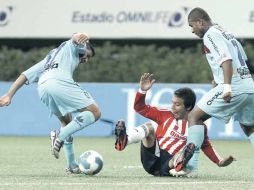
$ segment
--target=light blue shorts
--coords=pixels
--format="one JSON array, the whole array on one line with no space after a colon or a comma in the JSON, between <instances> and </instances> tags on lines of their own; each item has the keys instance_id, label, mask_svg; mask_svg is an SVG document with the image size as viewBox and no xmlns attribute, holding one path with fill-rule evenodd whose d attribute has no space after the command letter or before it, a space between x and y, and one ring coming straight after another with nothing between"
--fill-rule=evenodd
<instances>
[{"instance_id":1,"label":"light blue shorts","mask_svg":"<svg viewBox=\"0 0 254 190\"><path fill-rule=\"evenodd\" d=\"M199 108L209 115L223 121L223 122L228 123L231 117L234 117L234 119L247 126L251 126L254 125L254 94L248 94L246 93L233 96L230 102L231 103L226 103L223 98L222 93L223 91L222 86L217 86L209 91L208 93L204 95L197 105Z\"/></svg>"},{"instance_id":2,"label":"light blue shorts","mask_svg":"<svg viewBox=\"0 0 254 190\"><path fill-rule=\"evenodd\" d=\"M91 95L86 91L82 89L81 88L77 83L63 81L55 79L49 79L43 83L38 86L38 90L39 96L42 102L49 108L50 112L58 116L58 117L63 116L64 116L68 113L74 112L86 107L92 104L95 104L95 102Z\"/></svg>"}]
</instances>

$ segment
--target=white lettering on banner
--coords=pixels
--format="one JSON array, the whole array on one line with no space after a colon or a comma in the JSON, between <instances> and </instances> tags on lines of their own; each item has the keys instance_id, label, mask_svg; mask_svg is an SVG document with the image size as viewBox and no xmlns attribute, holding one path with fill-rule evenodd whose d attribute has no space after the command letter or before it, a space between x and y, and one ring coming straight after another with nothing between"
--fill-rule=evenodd
<instances>
[{"instance_id":1,"label":"white lettering on banner","mask_svg":"<svg viewBox=\"0 0 254 190\"><path fill-rule=\"evenodd\" d=\"M164 108L170 108L171 106L171 99L174 93L174 89L170 88L164 88L160 89L156 94L155 93L151 101L151 105L152 105ZM166 93L168 97L168 103L166 104L160 104L160 98L164 95L162 94Z\"/></svg>"},{"instance_id":2,"label":"white lettering on banner","mask_svg":"<svg viewBox=\"0 0 254 190\"><path fill-rule=\"evenodd\" d=\"M127 130L134 128L136 125L136 120L135 115L136 113L133 107L134 105L134 104L136 93L137 92L135 88L123 88L122 91L127 93L127 102L126 100L127 106L126 104L127 112L127 126L128 126ZM149 100L152 96L152 91L150 91L152 90L148 91L146 96L146 100Z\"/></svg>"},{"instance_id":3,"label":"white lettering on banner","mask_svg":"<svg viewBox=\"0 0 254 190\"><path fill-rule=\"evenodd\" d=\"M254 23L254 10L250 12L250 14L249 21Z\"/></svg>"},{"instance_id":4,"label":"white lettering on banner","mask_svg":"<svg viewBox=\"0 0 254 190\"><path fill-rule=\"evenodd\" d=\"M160 107L165 108L170 108L171 106L171 99L174 93L175 89L171 88L162 88L155 92L151 90L149 92L148 90L146 97L146 101L150 100L151 104L151 105ZM127 94L127 99L126 104L127 114L126 118L127 126L128 126L127 130L129 130L135 127L136 126L142 124L140 123L136 124L136 119L135 115L136 113L133 108L134 102L135 101L136 89L134 88L123 88L122 91L123 92ZM218 135L220 137L239 137L240 135L239 133L234 130L234 123L232 118L229 123L225 125L221 124L223 125L224 132L219 132ZM201 98L207 91L200 88L195 88L197 89L193 89L197 96L201 95ZM208 119L205 123L207 125L208 131L210 131L212 127L212 119ZM164 104L160 103L161 98L165 95L168 96L168 103Z\"/></svg>"}]
</instances>

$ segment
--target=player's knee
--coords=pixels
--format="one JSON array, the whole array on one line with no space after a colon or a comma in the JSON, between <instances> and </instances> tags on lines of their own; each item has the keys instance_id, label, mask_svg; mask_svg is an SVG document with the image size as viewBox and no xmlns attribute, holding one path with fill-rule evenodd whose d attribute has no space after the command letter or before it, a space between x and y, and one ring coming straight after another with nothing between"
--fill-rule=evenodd
<instances>
[{"instance_id":1,"label":"player's knee","mask_svg":"<svg viewBox=\"0 0 254 190\"><path fill-rule=\"evenodd\" d=\"M254 134L254 126L245 126L247 125L240 124L241 127L246 135L247 136L249 137L250 135Z\"/></svg>"},{"instance_id":2,"label":"player's knee","mask_svg":"<svg viewBox=\"0 0 254 190\"><path fill-rule=\"evenodd\" d=\"M92 111L93 115L94 113L95 121L97 121L101 116L101 112L98 106L95 106L93 110Z\"/></svg>"},{"instance_id":3,"label":"player's knee","mask_svg":"<svg viewBox=\"0 0 254 190\"><path fill-rule=\"evenodd\" d=\"M95 121L97 121L101 116L101 112L99 108L96 104L93 104L85 108L85 110L92 112L94 116Z\"/></svg>"},{"instance_id":4,"label":"player's knee","mask_svg":"<svg viewBox=\"0 0 254 190\"><path fill-rule=\"evenodd\" d=\"M154 129L152 125L152 123L148 122L146 123L145 124L148 130L148 135L153 135L154 133Z\"/></svg>"}]
</instances>

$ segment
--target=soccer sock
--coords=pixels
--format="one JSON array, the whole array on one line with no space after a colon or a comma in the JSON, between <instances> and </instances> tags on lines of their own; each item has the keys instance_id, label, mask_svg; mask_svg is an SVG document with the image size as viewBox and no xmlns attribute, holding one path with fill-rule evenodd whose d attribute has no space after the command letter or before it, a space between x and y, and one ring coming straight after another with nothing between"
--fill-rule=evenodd
<instances>
[{"instance_id":1,"label":"soccer sock","mask_svg":"<svg viewBox=\"0 0 254 190\"><path fill-rule=\"evenodd\" d=\"M93 113L89 111L86 111L79 113L70 123L63 128L62 129L58 137L61 141L63 141L68 137L72 135L74 133L78 131L95 122L95 118Z\"/></svg>"},{"instance_id":2,"label":"soccer sock","mask_svg":"<svg viewBox=\"0 0 254 190\"><path fill-rule=\"evenodd\" d=\"M145 125L147 124L142 124L144 125L141 125L130 130L128 134L128 144L136 143L141 141L144 138L148 136L149 130L147 126Z\"/></svg>"},{"instance_id":3,"label":"soccer sock","mask_svg":"<svg viewBox=\"0 0 254 190\"><path fill-rule=\"evenodd\" d=\"M198 169L198 159L200 151L200 149L197 150L196 149L192 157L189 161L186 166L186 168L192 171L197 171Z\"/></svg>"},{"instance_id":4,"label":"soccer sock","mask_svg":"<svg viewBox=\"0 0 254 190\"><path fill-rule=\"evenodd\" d=\"M69 137L68 136L64 142L64 146L63 147L65 155L67 162L68 167L73 168L74 168L78 165L75 159L73 144L73 138L74 137L70 136Z\"/></svg>"},{"instance_id":5,"label":"soccer sock","mask_svg":"<svg viewBox=\"0 0 254 190\"><path fill-rule=\"evenodd\" d=\"M248 137L250 141L253 148L254 148L254 133L253 133Z\"/></svg>"},{"instance_id":6,"label":"soccer sock","mask_svg":"<svg viewBox=\"0 0 254 190\"><path fill-rule=\"evenodd\" d=\"M194 143L196 148L192 157L189 161L187 165L187 168L191 170L197 170L198 168L198 159L200 151L200 149L204 140L204 126L202 125L195 125L188 128L189 131L188 132L187 144L192 143L190 142Z\"/></svg>"}]
</instances>

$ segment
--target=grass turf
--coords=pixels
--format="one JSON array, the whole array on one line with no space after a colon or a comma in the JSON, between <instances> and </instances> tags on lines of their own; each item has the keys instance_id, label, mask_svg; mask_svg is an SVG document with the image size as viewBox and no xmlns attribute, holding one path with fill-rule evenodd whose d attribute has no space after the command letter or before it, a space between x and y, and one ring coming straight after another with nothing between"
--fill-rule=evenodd
<instances>
[{"instance_id":1,"label":"grass turf","mask_svg":"<svg viewBox=\"0 0 254 190\"><path fill-rule=\"evenodd\" d=\"M140 151L139 153L140 144L135 144L128 146L123 152L118 152L114 150L114 138L75 138L74 142L76 158L83 152L90 149L98 151L104 157L104 166L101 172L97 176L74 175L66 175L64 170L66 166L63 151L59 160L57 160L51 155L49 138L43 137L0 137L0 189L7 189L48 190L52 189L73 190L86 190L90 189L97 190L108 189L113 190L117 189L160 190L164 189L185 190L195 189L222 190L240 190L238 189L250 190L254 190L254 176L253 172L254 160L254 152L248 141L213 141L213 145L222 156L226 156L232 154L236 157L237 161L230 166L225 168L219 168L209 160L201 153L199 168L199 178L193 178L154 177L146 173L143 169L140 160Z\"/></svg>"}]
</instances>

